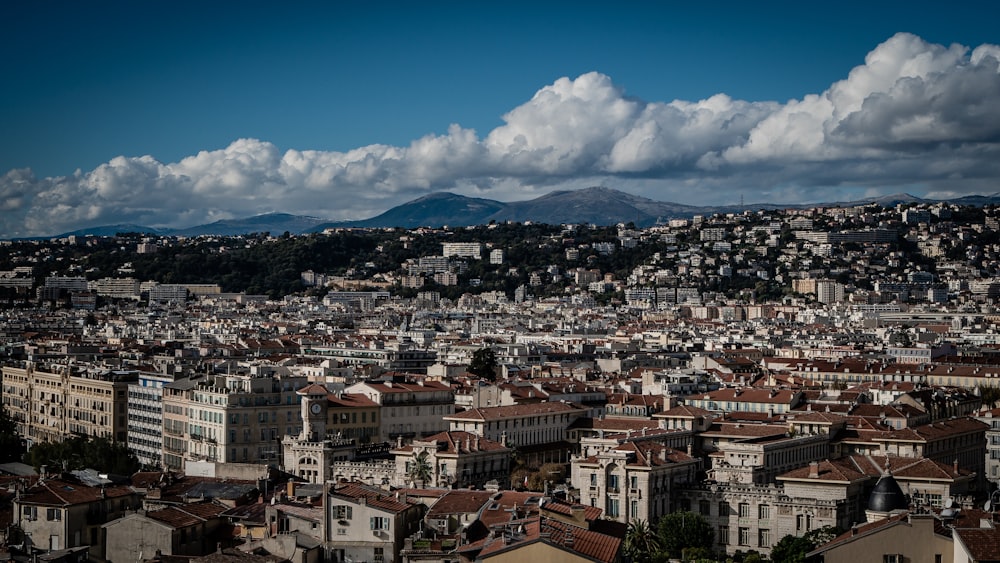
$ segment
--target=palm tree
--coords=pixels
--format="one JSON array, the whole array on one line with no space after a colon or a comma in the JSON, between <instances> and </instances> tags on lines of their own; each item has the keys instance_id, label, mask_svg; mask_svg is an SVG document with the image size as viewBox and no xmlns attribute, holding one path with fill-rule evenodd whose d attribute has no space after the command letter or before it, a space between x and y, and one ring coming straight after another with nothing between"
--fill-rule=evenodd
<instances>
[{"instance_id":1,"label":"palm tree","mask_svg":"<svg viewBox=\"0 0 1000 563\"><path fill-rule=\"evenodd\" d=\"M652 560L652 558L660 549L658 538L652 531L647 521L636 519L629 522L624 540L624 553L633 563L646 563Z\"/></svg>"},{"instance_id":2,"label":"palm tree","mask_svg":"<svg viewBox=\"0 0 1000 563\"><path fill-rule=\"evenodd\" d=\"M432 480L432 472L433 470L429 461L428 461L428 452L422 452L417 455L410 469L409 478L415 482L421 482L425 485Z\"/></svg>"}]
</instances>

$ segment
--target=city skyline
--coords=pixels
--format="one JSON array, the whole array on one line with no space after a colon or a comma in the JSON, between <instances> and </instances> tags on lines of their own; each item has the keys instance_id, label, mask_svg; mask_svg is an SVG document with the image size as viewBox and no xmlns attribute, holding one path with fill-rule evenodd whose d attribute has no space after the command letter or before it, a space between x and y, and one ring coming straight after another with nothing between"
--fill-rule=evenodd
<instances>
[{"instance_id":1,"label":"city skyline","mask_svg":"<svg viewBox=\"0 0 1000 563\"><path fill-rule=\"evenodd\" d=\"M762 8L733 4L704 8L632 4L613 10L599 3L527 5L379 4L344 2L330 6L306 3L293 13L260 3L203 7L183 3L136 8L117 3L61 7L55 15L34 4L4 7L16 27L5 37L3 69L17 86L0 94L0 118L7 126L0 142L0 237L48 235L89 226L120 223L178 227L276 211L339 219L363 219L431 192L446 191L504 201L527 200L554 190L602 185L661 201L695 204L832 201L907 191L926 198L997 192L999 115L992 108L1000 96L1000 46L988 22L996 9L972 5L950 12L852 6L822 17L797 15L793 4L778 3Z\"/></svg>"}]
</instances>

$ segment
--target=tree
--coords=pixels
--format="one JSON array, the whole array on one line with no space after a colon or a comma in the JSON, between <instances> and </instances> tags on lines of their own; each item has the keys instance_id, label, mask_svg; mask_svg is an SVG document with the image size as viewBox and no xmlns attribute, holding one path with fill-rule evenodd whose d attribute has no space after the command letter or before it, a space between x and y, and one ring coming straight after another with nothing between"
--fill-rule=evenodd
<instances>
[{"instance_id":1,"label":"tree","mask_svg":"<svg viewBox=\"0 0 1000 563\"><path fill-rule=\"evenodd\" d=\"M787 535L780 539L772 551L771 558L774 563L804 563L809 560L805 557L811 551L835 538L839 533L839 529L833 526L827 526L810 531L799 538L793 535Z\"/></svg>"},{"instance_id":2,"label":"tree","mask_svg":"<svg viewBox=\"0 0 1000 563\"><path fill-rule=\"evenodd\" d=\"M425 486L432 480L432 469L429 461L427 452L422 452L416 456L410 469L409 476L414 482L421 482Z\"/></svg>"},{"instance_id":3,"label":"tree","mask_svg":"<svg viewBox=\"0 0 1000 563\"><path fill-rule=\"evenodd\" d=\"M24 441L17 432L17 425L15 420L9 416L5 408L0 407L0 462L5 462L19 461L24 453L25 449Z\"/></svg>"},{"instance_id":4,"label":"tree","mask_svg":"<svg viewBox=\"0 0 1000 563\"><path fill-rule=\"evenodd\" d=\"M714 541L714 533L712 527L701 515L687 511L670 513L661 518L658 525L658 538L662 551L670 558L680 558L684 549L703 547L711 551Z\"/></svg>"},{"instance_id":5,"label":"tree","mask_svg":"<svg viewBox=\"0 0 1000 563\"><path fill-rule=\"evenodd\" d=\"M498 364L496 354L492 348L487 347L480 349L473 353L471 362L468 368L469 373L473 374L482 379L492 381L496 381L496 371Z\"/></svg>"},{"instance_id":6,"label":"tree","mask_svg":"<svg viewBox=\"0 0 1000 563\"><path fill-rule=\"evenodd\" d=\"M647 522L640 519L629 521L624 541L624 554L629 557L633 563L645 563L651 561L654 554L656 554L660 549L659 541Z\"/></svg>"},{"instance_id":7,"label":"tree","mask_svg":"<svg viewBox=\"0 0 1000 563\"><path fill-rule=\"evenodd\" d=\"M68 470L93 469L99 472L123 475L131 475L140 469L141 465L135 455L122 442L115 442L102 437L75 437L61 442L44 442L35 444L25 455L25 461L34 466L37 471L44 465L57 470L62 469Z\"/></svg>"},{"instance_id":8,"label":"tree","mask_svg":"<svg viewBox=\"0 0 1000 563\"><path fill-rule=\"evenodd\" d=\"M806 560L806 554L813 549L813 544L803 536L786 535L777 542L772 551L771 557L774 563L804 563Z\"/></svg>"}]
</instances>

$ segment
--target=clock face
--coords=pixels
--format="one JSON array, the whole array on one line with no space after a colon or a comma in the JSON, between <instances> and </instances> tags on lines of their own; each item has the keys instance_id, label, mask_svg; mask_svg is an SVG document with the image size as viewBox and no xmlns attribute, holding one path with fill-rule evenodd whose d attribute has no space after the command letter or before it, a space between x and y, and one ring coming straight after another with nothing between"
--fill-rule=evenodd
<instances>
[{"instance_id":1,"label":"clock face","mask_svg":"<svg viewBox=\"0 0 1000 563\"><path fill-rule=\"evenodd\" d=\"M317 403L313 403L311 407L311 410L313 414L319 414L321 410L321 405Z\"/></svg>"}]
</instances>

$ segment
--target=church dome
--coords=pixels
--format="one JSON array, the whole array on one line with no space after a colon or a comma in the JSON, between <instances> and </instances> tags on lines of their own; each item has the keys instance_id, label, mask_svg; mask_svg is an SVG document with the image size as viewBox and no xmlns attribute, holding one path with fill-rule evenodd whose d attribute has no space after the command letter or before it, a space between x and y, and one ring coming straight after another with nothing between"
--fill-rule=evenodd
<instances>
[{"instance_id":1,"label":"church dome","mask_svg":"<svg viewBox=\"0 0 1000 563\"><path fill-rule=\"evenodd\" d=\"M887 513L897 510L904 510L908 508L908 500L897 482L890 474L885 474L879 480L870 495L867 508L869 511Z\"/></svg>"}]
</instances>

